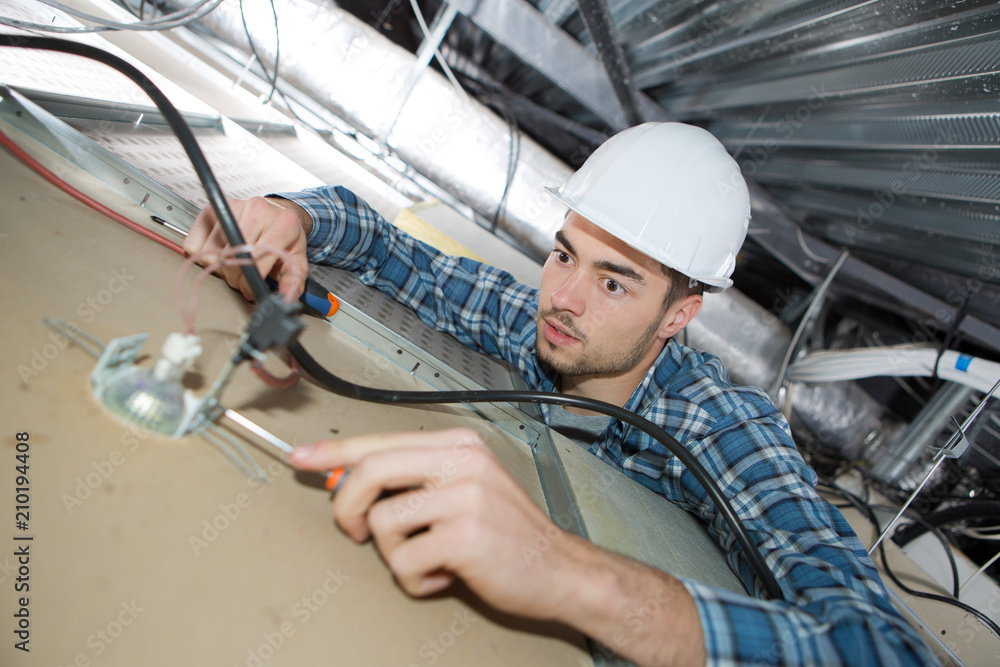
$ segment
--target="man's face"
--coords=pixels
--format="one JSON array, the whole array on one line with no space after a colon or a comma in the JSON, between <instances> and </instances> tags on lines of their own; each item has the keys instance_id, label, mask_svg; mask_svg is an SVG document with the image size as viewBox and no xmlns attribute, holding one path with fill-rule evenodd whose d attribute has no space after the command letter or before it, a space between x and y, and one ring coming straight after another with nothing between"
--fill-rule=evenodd
<instances>
[{"instance_id":1,"label":"man's face","mask_svg":"<svg viewBox=\"0 0 1000 667\"><path fill-rule=\"evenodd\" d=\"M537 356L563 376L625 375L632 371L644 372L655 360L667 338L675 332L665 325L673 309L664 311L663 303L669 284L658 263L627 245L574 212L570 212L561 230L557 232L553 250L543 268L539 303Z\"/></svg>"}]
</instances>

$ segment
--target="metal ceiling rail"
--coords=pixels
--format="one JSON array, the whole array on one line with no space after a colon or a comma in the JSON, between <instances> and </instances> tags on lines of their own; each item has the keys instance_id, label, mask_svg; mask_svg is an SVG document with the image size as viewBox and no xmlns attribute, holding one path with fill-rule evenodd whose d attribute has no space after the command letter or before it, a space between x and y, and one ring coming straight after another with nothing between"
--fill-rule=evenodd
<instances>
[{"instance_id":1,"label":"metal ceiling rail","mask_svg":"<svg viewBox=\"0 0 1000 667\"><path fill-rule=\"evenodd\" d=\"M836 21L855 20L862 9L877 3L871 1L862 3L839 1L819 3L791 13L780 12L766 6L762 8L739 2L711 4L677 24L678 18L662 17L645 29L633 30L623 27L623 33L636 40L628 51L636 71L642 73L643 80L648 86L661 85L675 79L680 68L692 65L689 69L697 71L707 64L717 73L718 60L745 66L756 60L766 59L776 52L787 51L786 41L802 47L804 43L820 41L835 33ZM651 30L652 34L645 39L640 37ZM662 25L671 25L670 30L664 30Z\"/></svg>"},{"instance_id":2,"label":"metal ceiling rail","mask_svg":"<svg viewBox=\"0 0 1000 667\"><path fill-rule=\"evenodd\" d=\"M831 222L831 227L847 224L854 229L837 235L838 239L855 239L882 225L888 225L908 233L914 238L925 238L930 234L940 235L950 241L959 240L980 244L1000 245L1000 214L994 206L943 206L929 207L918 198L898 195L890 191L846 192L830 190L805 189L795 185L785 188L775 188L784 204L801 212L822 213L842 218ZM947 250L934 246L927 249L929 254ZM819 225L818 216L811 215L815 225ZM970 263L976 258L969 257Z\"/></svg>"},{"instance_id":3,"label":"metal ceiling rail","mask_svg":"<svg viewBox=\"0 0 1000 667\"><path fill-rule=\"evenodd\" d=\"M857 3L834 2L801 7L798 11L768 11L746 3L735 6L725 3L708 4L695 22L665 30L651 39L643 39L642 34L623 26L621 31L631 46L628 51L634 70L641 71L650 86L658 86L682 78L684 84L706 85L715 80L727 81L745 79L779 78L834 66L860 62L873 55L902 52L923 45L945 42L995 31L1000 27L1000 11L995 4L967 0L946 6L935 3L925 3L901 11L900 3L877 2ZM645 48L646 42L658 41L656 48Z\"/></svg>"},{"instance_id":4,"label":"metal ceiling rail","mask_svg":"<svg viewBox=\"0 0 1000 667\"><path fill-rule=\"evenodd\" d=\"M567 34L555 28L545 16L524 0L456 0L452 3L461 12L495 40L505 46L526 63L535 68L610 126L619 131L629 126L609 78L601 63L580 44ZM645 120L667 120L667 113L646 95L638 94L639 115Z\"/></svg>"},{"instance_id":5,"label":"metal ceiling rail","mask_svg":"<svg viewBox=\"0 0 1000 667\"><path fill-rule=\"evenodd\" d=\"M858 155L812 157L775 154L757 168L753 176L759 181L769 183L802 184L858 190L866 194L869 204L873 193L891 193L891 196L907 195L956 201L1000 204L1000 169L997 165L955 162L941 158L924 161L900 154L894 164L881 154L858 159Z\"/></svg>"},{"instance_id":6,"label":"metal ceiling rail","mask_svg":"<svg viewBox=\"0 0 1000 667\"><path fill-rule=\"evenodd\" d=\"M579 9L593 43L598 59L606 70L628 126L639 124L642 120L638 110L638 94L632 80L629 66L625 58L624 51L620 43L605 0L578 0Z\"/></svg>"}]
</instances>

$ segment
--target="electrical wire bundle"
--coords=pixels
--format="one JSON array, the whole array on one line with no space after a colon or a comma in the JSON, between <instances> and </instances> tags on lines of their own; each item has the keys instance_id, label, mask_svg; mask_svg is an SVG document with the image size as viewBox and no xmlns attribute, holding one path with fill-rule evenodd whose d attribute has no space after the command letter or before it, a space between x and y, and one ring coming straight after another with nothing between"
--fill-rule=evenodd
<instances>
[{"instance_id":1,"label":"electrical wire bundle","mask_svg":"<svg viewBox=\"0 0 1000 667\"><path fill-rule=\"evenodd\" d=\"M990 629L1000 639L1000 626L984 613L958 599L963 589L986 569L993 561L989 562L968 578L964 584L960 584L957 565L950 544L937 525L931 523L929 517L923 518L911 512L906 515L915 520L913 524L897 531L893 539L899 546L903 546L925 532L931 532L943 546L950 564L952 584L951 597L916 590L903 583L889 565L885 552L884 543L878 545L879 557L884 571L899 588L910 595L952 605L974 616ZM847 501L848 505L836 505L840 507L854 507L873 524L877 533L882 534L882 528L877 515L878 511L897 513L896 508L872 504L827 478L820 476L820 485Z\"/></svg>"},{"instance_id":2,"label":"electrical wire bundle","mask_svg":"<svg viewBox=\"0 0 1000 667\"><path fill-rule=\"evenodd\" d=\"M987 392L1000 378L1000 363L990 361L947 349L940 353L936 348L910 345L899 345L845 350L825 350L812 353L800 359L789 367L787 375L789 380L804 382L830 382L880 376L906 377L911 376L936 377L968 386L981 392Z\"/></svg>"},{"instance_id":3,"label":"electrical wire bundle","mask_svg":"<svg viewBox=\"0 0 1000 667\"><path fill-rule=\"evenodd\" d=\"M323 387L342 396L383 404L496 403L496 402L550 404L582 408L608 415L643 431L665 446L699 482L728 525L745 557L769 598L779 600L784 598L781 588L743 523L714 480L691 452L659 426L630 411L609 403L551 392L519 391L399 391L366 387L348 382L334 375L311 356L293 336L283 343L293 359ZM271 293L245 248L246 243L218 182L186 121L169 100L144 73L123 59L90 45L55 38L0 34L0 45L60 51L89 58L113 67L139 85L154 102L174 132L191 161L230 246L235 249L232 256L241 260L241 268L261 311L289 314L280 296Z\"/></svg>"},{"instance_id":4,"label":"electrical wire bundle","mask_svg":"<svg viewBox=\"0 0 1000 667\"><path fill-rule=\"evenodd\" d=\"M95 25L78 27L42 24L0 16L0 24L24 30L61 34L73 34L128 30L135 31L160 31L185 26L204 17L221 4L222 0L203 0L190 7L155 18L126 23L116 22L75 9L55 0L37 0L38 2Z\"/></svg>"}]
</instances>

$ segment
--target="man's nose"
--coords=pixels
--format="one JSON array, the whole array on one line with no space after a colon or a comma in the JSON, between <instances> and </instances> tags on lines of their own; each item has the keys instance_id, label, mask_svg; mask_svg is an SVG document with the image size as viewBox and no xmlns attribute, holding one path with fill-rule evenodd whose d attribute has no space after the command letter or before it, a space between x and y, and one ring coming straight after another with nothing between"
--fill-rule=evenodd
<instances>
[{"instance_id":1,"label":"man's nose","mask_svg":"<svg viewBox=\"0 0 1000 667\"><path fill-rule=\"evenodd\" d=\"M574 271L561 286L552 292L551 297L552 306L560 311L564 311L576 316L582 315L584 311L586 283L585 278L578 271Z\"/></svg>"}]
</instances>

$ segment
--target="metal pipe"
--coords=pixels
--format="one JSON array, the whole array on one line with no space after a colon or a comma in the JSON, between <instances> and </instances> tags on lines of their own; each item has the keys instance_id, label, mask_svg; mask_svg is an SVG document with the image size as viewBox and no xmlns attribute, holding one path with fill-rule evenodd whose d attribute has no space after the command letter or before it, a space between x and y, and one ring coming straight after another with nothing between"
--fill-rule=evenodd
<instances>
[{"instance_id":1,"label":"metal pipe","mask_svg":"<svg viewBox=\"0 0 1000 667\"><path fill-rule=\"evenodd\" d=\"M974 390L961 384L948 382L937 391L910 424L900 439L884 447L871 469L872 476L887 484L894 485L898 483L912 466L917 463L940 432L948 424L951 417L968 402Z\"/></svg>"}]
</instances>

